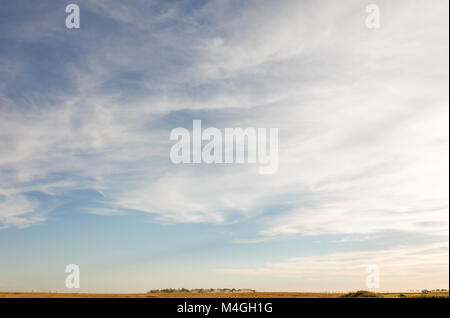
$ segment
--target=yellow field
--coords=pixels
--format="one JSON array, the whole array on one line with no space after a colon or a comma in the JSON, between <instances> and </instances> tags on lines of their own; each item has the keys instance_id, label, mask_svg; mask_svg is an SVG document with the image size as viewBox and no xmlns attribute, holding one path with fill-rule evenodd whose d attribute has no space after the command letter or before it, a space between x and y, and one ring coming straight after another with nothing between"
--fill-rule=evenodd
<instances>
[{"instance_id":1,"label":"yellow field","mask_svg":"<svg viewBox=\"0 0 450 318\"><path fill-rule=\"evenodd\" d=\"M263 292L241 293L147 293L125 294L105 294L83 293L29 293L7 292L0 292L0 298L336 298L341 297L345 294L339 293L319 293L297 292ZM434 292L429 294L413 293L383 293L377 294L381 297L388 298L395 298L426 297L442 297L449 298L449 292Z\"/></svg>"}]
</instances>

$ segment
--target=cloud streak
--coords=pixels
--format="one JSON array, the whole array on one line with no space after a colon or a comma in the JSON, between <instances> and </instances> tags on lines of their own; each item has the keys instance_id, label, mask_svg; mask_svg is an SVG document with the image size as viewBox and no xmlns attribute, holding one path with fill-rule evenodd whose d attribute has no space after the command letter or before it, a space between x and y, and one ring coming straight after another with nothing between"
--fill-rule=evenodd
<instances>
[{"instance_id":1,"label":"cloud streak","mask_svg":"<svg viewBox=\"0 0 450 318\"><path fill-rule=\"evenodd\" d=\"M430 6L424 2L382 2L383 27L376 32L366 29L364 7L356 0L344 4L289 1L260 3L251 1L236 8L230 2L212 1L202 6L185 7L181 5L143 2L133 6L110 2L87 1L82 5L82 27L77 34L54 28L57 8L48 10L48 20L35 30L36 17L20 23L22 27L1 39L34 51L18 59L10 50L0 54L0 65L7 65L0 88L0 146L0 192L2 196L0 218L1 226L20 226L44 220L38 207L28 195L33 191L57 195L81 189L96 191L105 199L97 214L108 214L116 208L151 213L158 222L208 222L223 224L250 219L261 228L254 240L259 241L287 235L362 234L391 230L448 237L448 80L447 3L441 0ZM198 118L218 127L278 127L280 131L280 170L275 176L261 178L252 166L173 166L169 160L169 130ZM65 58L55 58L60 81L33 68L40 45L58 49ZM265 216L266 206L275 206L279 212ZM46 82L56 84L51 91L41 89ZM405 8L418 14L403 15Z\"/></svg>"},{"instance_id":2,"label":"cloud streak","mask_svg":"<svg viewBox=\"0 0 450 318\"><path fill-rule=\"evenodd\" d=\"M267 264L259 268L246 268L242 269L230 268L217 269L218 272L230 275L238 275L297 279L306 283L314 282L315 286L320 286L323 281L330 285L340 286L340 290L347 290L366 289L365 281L368 274L366 270L368 265L378 265L380 269L380 290L395 290L400 291L404 290L419 289L423 286L448 286L448 243L426 245L394 248L385 250L339 252L326 255L296 257L284 262Z\"/></svg>"}]
</instances>

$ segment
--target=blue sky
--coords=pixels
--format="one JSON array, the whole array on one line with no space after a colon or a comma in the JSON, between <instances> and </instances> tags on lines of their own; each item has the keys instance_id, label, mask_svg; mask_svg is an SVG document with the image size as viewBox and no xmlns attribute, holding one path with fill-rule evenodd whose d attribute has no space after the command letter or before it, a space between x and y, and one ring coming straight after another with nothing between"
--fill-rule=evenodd
<instances>
[{"instance_id":1,"label":"blue sky","mask_svg":"<svg viewBox=\"0 0 450 318\"><path fill-rule=\"evenodd\" d=\"M0 291L65 290L65 265L75 263L81 268L81 291L140 292L158 288L252 288L260 290L299 290L322 291L365 289L366 265L379 264L381 272L381 291L448 287L448 1L373 1L381 7L381 29L366 28L365 1L135 1L110 1L76 1L80 8L80 29L66 29L65 1L1 1L0 16ZM279 131L279 171L273 175L259 175L255 165L174 165L170 160L170 131L177 127L191 128L194 119L201 119L204 127L277 127Z\"/></svg>"}]
</instances>

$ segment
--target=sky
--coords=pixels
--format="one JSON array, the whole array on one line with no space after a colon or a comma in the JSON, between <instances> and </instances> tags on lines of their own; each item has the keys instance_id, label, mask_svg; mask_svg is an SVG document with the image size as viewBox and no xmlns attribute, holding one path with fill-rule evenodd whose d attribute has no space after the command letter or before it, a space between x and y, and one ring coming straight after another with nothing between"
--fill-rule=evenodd
<instances>
[{"instance_id":1,"label":"sky","mask_svg":"<svg viewBox=\"0 0 450 318\"><path fill-rule=\"evenodd\" d=\"M65 24L68 1L43 1L4 0L0 7L0 291L74 291L65 285L67 263L80 265L80 292L141 292L161 288L250 288L262 291L340 291L366 289L367 265L376 264L380 271L380 291L449 287L449 92L448 0L346 1L279 0L143 1L79 0L80 28L67 29ZM272 175L260 175L255 164L172 164L170 132L179 126L191 130L193 120L201 120L204 127L276 127L279 131L279 170ZM380 28L366 27L366 6L372 2L380 7Z\"/></svg>"}]
</instances>

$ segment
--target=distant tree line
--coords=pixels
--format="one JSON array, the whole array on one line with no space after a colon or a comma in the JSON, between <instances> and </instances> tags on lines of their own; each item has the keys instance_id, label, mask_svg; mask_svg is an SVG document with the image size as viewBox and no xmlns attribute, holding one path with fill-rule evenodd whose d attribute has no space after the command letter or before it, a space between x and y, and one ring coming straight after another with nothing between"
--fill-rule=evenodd
<instances>
[{"instance_id":1,"label":"distant tree line","mask_svg":"<svg viewBox=\"0 0 450 318\"><path fill-rule=\"evenodd\" d=\"M167 288L163 289L154 289L149 291L148 293L224 293L245 292L256 292L255 290L251 289L244 289L226 288L216 289L212 288L206 289L202 288L196 289L192 289L180 288L176 289L172 288Z\"/></svg>"}]
</instances>

